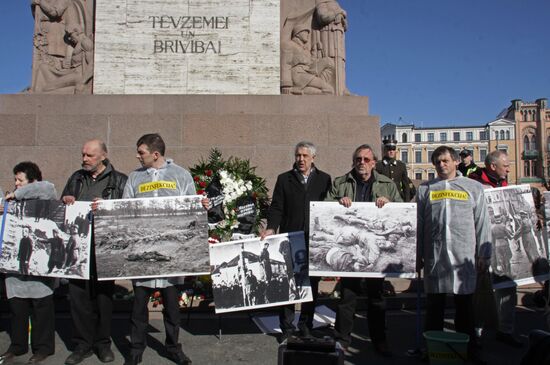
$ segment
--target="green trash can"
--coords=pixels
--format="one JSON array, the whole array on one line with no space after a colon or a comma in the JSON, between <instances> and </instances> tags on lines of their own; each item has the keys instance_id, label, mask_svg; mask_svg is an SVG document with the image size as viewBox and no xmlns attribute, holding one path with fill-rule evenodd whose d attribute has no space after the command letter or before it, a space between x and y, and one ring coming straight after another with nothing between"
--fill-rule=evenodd
<instances>
[{"instance_id":1,"label":"green trash can","mask_svg":"<svg viewBox=\"0 0 550 365\"><path fill-rule=\"evenodd\" d=\"M464 364L467 359L467 349L469 340L469 336L462 333L439 331L427 331L423 334L427 344L429 361L431 365L439 365Z\"/></svg>"}]
</instances>

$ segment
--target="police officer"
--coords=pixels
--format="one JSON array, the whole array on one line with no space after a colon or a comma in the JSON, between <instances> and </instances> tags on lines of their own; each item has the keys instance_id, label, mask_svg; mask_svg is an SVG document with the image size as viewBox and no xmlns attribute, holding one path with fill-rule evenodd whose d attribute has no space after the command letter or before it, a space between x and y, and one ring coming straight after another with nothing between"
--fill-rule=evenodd
<instances>
[{"instance_id":1,"label":"police officer","mask_svg":"<svg viewBox=\"0 0 550 365\"><path fill-rule=\"evenodd\" d=\"M411 181L407 175L407 169L405 163L396 159L397 149L397 141L387 139L383 140L384 148L384 155L382 160L378 161L375 168L378 173L386 176L393 180L397 187L403 201L408 202L415 196L415 188Z\"/></svg>"}]
</instances>

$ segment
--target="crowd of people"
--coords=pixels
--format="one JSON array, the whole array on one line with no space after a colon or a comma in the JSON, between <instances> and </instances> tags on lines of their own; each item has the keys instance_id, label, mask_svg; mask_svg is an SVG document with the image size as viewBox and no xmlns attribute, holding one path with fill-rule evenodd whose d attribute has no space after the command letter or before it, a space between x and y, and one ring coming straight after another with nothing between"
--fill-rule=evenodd
<instances>
[{"instance_id":1,"label":"crowd of people","mask_svg":"<svg viewBox=\"0 0 550 365\"><path fill-rule=\"evenodd\" d=\"M307 249L309 233L309 203L313 201L334 201L349 209L356 202L372 202L379 208L390 202L412 201L416 194L417 210L417 246L416 269L423 272L426 301L426 330L442 330L446 295L453 294L456 308L455 329L470 336L468 355L475 362L482 363L476 340L483 323L476 318L473 303L479 276L486 275L491 261L491 230L483 190L488 187L505 186L510 164L505 153L496 151L488 155L483 169L472 167L470 161L459 171L459 152L450 147L441 145L433 152L432 161L437 173L437 178L419 185L417 195L402 163L395 158L395 141L385 141L384 158L379 161L373 148L365 143L353 151L350 172L334 179L315 165L317 147L309 141L296 144L292 169L278 176L274 189L266 227L260 234L261 240L276 233L304 231ZM109 160L105 143L96 139L86 142L82 149L82 167L69 178L61 196L65 204L102 199L134 198L189 195L196 194L193 179L189 172L165 157L165 143L159 134L146 134L137 141L137 157L142 167L126 175L116 170ZM31 363L39 363L54 352L54 324L53 291L57 283L55 279L20 275L7 275L6 288L12 314L11 344L0 360L7 362L28 351L28 317L32 318ZM102 363L115 360L110 344L114 281L97 281L92 249L90 280L69 280L74 350L64 362L68 365L78 364L95 353ZM131 317L131 350L124 365L140 364L146 345L148 318L147 304L152 291L161 290L164 307L165 346L169 357L177 364L190 364L191 360L183 352L179 341L180 315L176 285L181 283L181 278L133 280L134 298ZM350 345L358 299L365 288L367 295L367 320L374 350L384 356L393 356L387 340L383 292L384 276L366 278L341 277L339 289L341 296L336 309L335 337L345 349ZM19 163L14 169L16 190L5 195L5 200L57 199L54 185L43 180L38 166L22 169ZM314 310L318 292L319 278L310 277L314 301L303 304L297 328L293 325L294 305L280 306L281 340L291 335L312 336ZM522 345L514 336L513 320L516 296L515 288L495 290L500 323L497 338L513 346ZM244 286L243 304L254 306L258 296L252 294L259 283L251 270L240 273ZM266 277L273 276L268 251L263 249L258 259ZM29 272L22 252L21 274ZM73 233L80 235L88 235L78 224ZM201 203L208 210L209 202L205 197ZM379 255L391 254L391 250L380 250ZM172 184L150 184L157 181L168 181ZM295 290L296 284L289 283L289 291ZM281 252L287 261L293 259ZM282 270L293 270L290 264ZM53 262L53 266L66 264Z\"/></svg>"}]
</instances>

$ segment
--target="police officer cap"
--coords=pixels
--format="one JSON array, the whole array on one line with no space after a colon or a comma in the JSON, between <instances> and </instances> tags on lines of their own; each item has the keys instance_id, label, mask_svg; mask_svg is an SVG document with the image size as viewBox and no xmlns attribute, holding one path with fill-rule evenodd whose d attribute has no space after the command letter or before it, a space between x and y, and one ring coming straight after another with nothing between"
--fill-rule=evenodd
<instances>
[{"instance_id":1,"label":"police officer cap","mask_svg":"<svg viewBox=\"0 0 550 365\"><path fill-rule=\"evenodd\" d=\"M469 150L465 149L462 149L464 150L460 151L459 155L462 157L464 157L471 156L471 152Z\"/></svg>"},{"instance_id":2,"label":"police officer cap","mask_svg":"<svg viewBox=\"0 0 550 365\"><path fill-rule=\"evenodd\" d=\"M383 142L384 146L387 147L396 147L397 143L397 140L393 139L384 139Z\"/></svg>"}]
</instances>

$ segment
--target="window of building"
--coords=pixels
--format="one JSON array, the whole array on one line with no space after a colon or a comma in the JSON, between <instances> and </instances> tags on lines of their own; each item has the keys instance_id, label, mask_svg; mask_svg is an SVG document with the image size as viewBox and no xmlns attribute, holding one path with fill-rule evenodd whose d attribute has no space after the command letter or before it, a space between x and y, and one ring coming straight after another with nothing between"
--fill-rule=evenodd
<instances>
[{"instance_id":1,"label":"window of building","mask_svg":"<svg viewBox=\"0 0 550 365\"><path fill-rule=\"evenodd\" d=\"M486 131L480 131L479 135L479 139L481 140L485 140L487 139L486 135Z\"/></svg>"},{"instance_id":2,"label":"window of building","mask_svg":"<svg viewBox=\"0 0 550 365\"><path fill-rule=\"evenodd\" d=\"M428 142L434 142L434 133L429 133L427 134Z\"/></svg>"},{"instance_id":3,"label":"window of building","mask_svg":"<svg viewBox=\"0 0 550 365\"><path fill-rule=\"evenodd\" d=\"M402 141L403 143L407 143L407 135L408 134L404 133L402 135Z\"/></svg>"},{"instance_id":4,"label":"window of building","mask_svg":"<svg viewBox=\"0 0 550 365\"><path fill-rule=\"evenodd\" d=\"M428 161L430 164L432 160L433 150L429 150L428 153Z\"/></svg>"},{"instance_id":5,"label":"window of building","mask_svg":"<svg viewBox=\"0 0 550 365\"><path fill-rule=\"evenodd\" d=\"M440 141L442 142L446 142L447 140L447 133L445 132L441 132L440 135Z\"/></svg>"},{"instance_id":6,"label":"window of building","mask_svg":"<svg viewBox=\"0 0 550 365\"><path fill-rule=\"evenodd\" d=\"M537 143L535 135L532 135L531 138L531 149L533 150L537 150Z\"/></svg>"},{"instance_id":7,"label":"window of building","mask_svg":"<svg viewBox=\"0 0 550 365\"><path fill-rule=\"evenodd\" d=\"M405 163L408 163L408 151L402 151L401 154L401 161Z\"/></svg>"},{"instance_id":8,"label":"window of building","mask_svg":"<svg viewBox=\"0 0 550 365\"><path fill-rule=\"evenodd\" d=\"M500 133L500 140L504 140L505 138L505 134L504 130L501 130Z\"/></svg>"},{"instance_id":9,"label":"window of building","mask_svg":"<svg viewBox=\"0 0 550 365\"><path fill-rule=\"evenodd\" d=\"M421 134L419 133L415 133L415 142L421 142Z\"/></svg>"},{"instance_id":10,"label":"window of building","mask_svg":"<svg viewBox=\"0 0 550 365\"><path fill-rule=\"evenodd\" d=\"M453 132L453 141L460 141L460 132Z\"/></svg>"},{"instance_id":11,"label":"window of building","mask_svg":"<svg viewBox=\"0 0 550 365\"><path fill-rule=\"evenodd\" d=\"M512 139L510 137L510 132L508 129L506 132L506 139L508 140Z\"/></svg>"},{"instance_id":12,"label":"window of building","mask_svg":"<svg viewBox=\"0 0 550 365\"><path fill-rule=\"evenodd\" d=\"M495 139L498 140L499 139L499 135L498 131L493 132L495 133Z\"/></svg>"},{"instance_id":13,"label":"window of building","mask_svg":"<svg viewBox=\"0 0 550 365\"><path fill-rule=\"evenodd\" d=\"M471 132L466 132L466 140L468 141L472 141L473 139L473 132L469 131Z\"/></svg>"},{"instance_id":14,"label":"window of building","mask_svg":"<svg viewBox=\"0 0 550 365\"><path fill-rule=\"evenodd\" d=\"M547 151L550 151L550 136L548 137L547 138Z\"/></svg>"},{"instance_id":15,"label":"window of building","mask_svg":"<svg viewBox=\"0 0 550 365\"><path fill-rule=\"evenodd\" d=\"M433 172L428 172L428 180L433 180L435 177L435 173Z\"/></svg>"},{"instance_id":16,"label":"window of building","mask_svg":"<svg viewBox=\"0 0 550 365\"><path fill-rule=\"evenodd\" d=\"M481 149L479 150L480 158L480 162L484 162L487 155L487 150L485 149Z\"/></svg>"},{"instance_id":17,"label":"window of building","mask_svg":"<svg viewBox=\"0 0 550 365\"><path fill-rule=\"evenodd\" d=\"M525 136L524 139L524 151L530 151L531 149L531 147L530 140L528 136Z\"/></svg>"},{"instance_id":18,"label":"window of building","mask_svg":"<svg viewBox=\"0 0 550 365\"><path fill-rule=\"evenodd\" d=\"M422 180L422 173L420 172L416 172L415 175L415 179L418 180ZM550 170L550 167L549 168Z\"/></svg>"},{"instance_id":19,"label":"window of building","mask_svg":"<svg viewBox=\"0 0 550 365\"><path fill-rule=\"evenodd\" d=\"M420 150L416 150L415 153L415 163L421 163L422 161L422 151Z\"/></svg>"}]
</instances>

